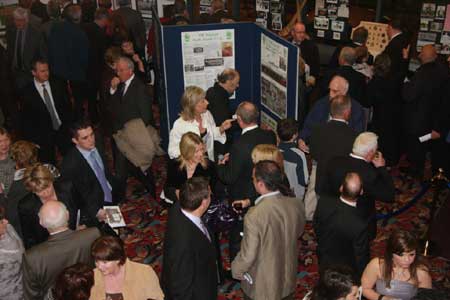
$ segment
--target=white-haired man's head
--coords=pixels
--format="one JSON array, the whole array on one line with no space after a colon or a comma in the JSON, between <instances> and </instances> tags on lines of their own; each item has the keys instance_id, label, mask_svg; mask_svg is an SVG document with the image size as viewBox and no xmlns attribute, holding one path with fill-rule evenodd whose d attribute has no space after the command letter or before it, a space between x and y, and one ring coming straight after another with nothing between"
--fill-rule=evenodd
<instances>
[{"instance_id":1,"label":"white-haired man's head","mask_svg":"<svg viewBox=\"0 0 450 300\"><path fill-rule=\"evenodd\" d=\"M378 145L378 137L375 133L369 132L364 132L360 134L359 134L357 138L355 140L353 144L352 152L353 154L358 156L363 157L369 162L373 160L377 151Z\"/></svg>"},{"instance_id":2,"label":"white-haired man's head","mask_svg":"<svg viewBox=\"0 0 450 300\"><path fill-rule=\"evenodd\" d=\"M69 215L68 211L66 207L62 202L58 201L47 201L41 208L39 212L39 218L41 226L47 229L50 233L63 230L68 228Z\"/></svg>"},{"instance_id":3,"label":"white-haired man's head","mask_svg":"<svg viewBox=\"0 0 450 300\"><path fill-rule=\"evenodd\" d=\"M337 96L346 96L349 88L349 84L347 80L343 77L336 75L331 80L329 84L329 98L331 99Z\"/></svg>"}]
</instances>

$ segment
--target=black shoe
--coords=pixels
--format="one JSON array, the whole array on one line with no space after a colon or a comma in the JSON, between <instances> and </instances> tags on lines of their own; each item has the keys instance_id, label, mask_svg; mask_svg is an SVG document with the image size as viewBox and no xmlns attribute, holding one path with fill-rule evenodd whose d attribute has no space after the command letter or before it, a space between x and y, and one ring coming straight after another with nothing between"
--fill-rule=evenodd
<instances>
[{"instance_id":1,"label":"black shoe","mask_svg":"<svg viewBox=\"0 0 450 300\"><path fill-rule=\"evenodd\" d=\"M145 186L148 192L154 198L152 199L156 199L156 193L155 180L153 175L150 169L146 171L145 177L146 181Z\"/></svg>"}]
</instances>

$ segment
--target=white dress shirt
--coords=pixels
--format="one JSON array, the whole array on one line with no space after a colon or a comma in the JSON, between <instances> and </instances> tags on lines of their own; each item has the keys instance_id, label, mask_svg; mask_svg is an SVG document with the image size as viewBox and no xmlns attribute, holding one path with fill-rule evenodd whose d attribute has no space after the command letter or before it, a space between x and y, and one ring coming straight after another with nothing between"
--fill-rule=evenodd
<instances>
[{"instance_id":1,"label":"white dress shirt","mask_svg":"<svg viewBox=\"0 0 450 300\"><path fill-rule=\"evenodd\" d=\"M344 199L345 198L340 197L340 201L348 205L356 208L357 207L357 203L356 202L352 202Z\"/></svg>"},{"instance_id":2,"label":"white dress shirt","mask_svg":"<svg viewBox=\"0 0 450 300\"><path fill-rule=\"evenodd\" d=\"M258 125L252 125L254 126L247 127L243 129L242 130L241 135L245 134L245 133L254 129L258 128Z\"/></svg>"},{"instance_id":3,"label":"white dress shirt","mask_svg":"<svg viewBox=\"0 0 450 300\"><path fill-rule=\"evenodd\" d=\"M34 83L37 90L45 106L47 107L44 99L44 95L43 86L41 85L45 85L45 87L49 95L51 102L51 104L56 114L57 119L60 125L61 124L62 124L61 120L57 111L54 103L54 99L52 95L51 87L49 83L49 81L41 82L43 83L36 81L38 80L34 79Z\"/></svg>"},{"instance_id":4,"label":"white dress shirt","mask_svg":"<svg viewBox=\"0 0 450 300\"><path fill-rule=\"evenodd\" d=\"M135 74L132 74L132 75L129 79L124 82L124 88L122 96L125 95L126 92L128 88L135 76ZM114 90L111 86L110 91L111 96L113 94L114 94L117 88L115 89Z\"/></svg>"},{"instance_id":5,"label":"white dress shirt","mask_svg":"<svg viewBox=\"0 0 450 300\"><path fill-rule=\"evenodd\" d=\"M197 135L201 136L198 122L195 120L187 121L180 117L175 122L170 132L169 139L168 154L171 159L178 158L180 155L180 142L183 135L188 132L192 132L197 134ZM202 119L203 127L206 128L207 132L202 138L205 144L208 155L208 158L212 161L214 161L214 141L217 141L223 144L226 142L226 135L224 131L221 135L219 126L216 126L214 119L211 113L207 110L206 112L201 115Z\"/></svg>"},{"instance_id":6,"label":"white dress shirt","mask_svg":"<svg viewBox=\"0 0 450 300\"><path fill-rule=\"evenodd\" d=\"M279 191L273 191L275 192L270 192L260 196L255 200L255 205L256 205L264 198L276 195L280 193Z\"/></svg>"},{"instance_id":7,"label":"white dress shirt","mask_svg":"<svg viewBox=\"0 0 450 300\"><path fill-rule=\"evenodd\" d=\"M181 212L193 223L194 223L197 228L211 241L211 238L208 231L206 227L203 223L201 219L201 218L198 217L189 212L182 209L181 208Z\"/></svg>"}]
</instances>

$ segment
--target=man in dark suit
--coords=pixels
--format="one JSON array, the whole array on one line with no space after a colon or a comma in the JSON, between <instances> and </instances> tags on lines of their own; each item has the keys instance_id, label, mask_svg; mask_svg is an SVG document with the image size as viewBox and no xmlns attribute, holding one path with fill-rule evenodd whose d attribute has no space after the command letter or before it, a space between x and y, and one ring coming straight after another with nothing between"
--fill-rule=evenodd
<instances>
[{"instance_id":1,"label":"man in dark suit","mask_svg":"<svg viewBox=\"0 0 450 300\"><path fill-rule=\"evenodd\" d=\"M68 5L65 10L65 20L59 23L53 24L48 43L48 50L49 62L52 74L59 79L69 83L71 92L74 99L74 108L76 117L81 119L83 107L82 106L85 99L86 79L88 63L89 43L87 36L80 26L82 15L81 7L78 5Z\"/></svg>"},{"instance_id":2,"label":"man in dark suit","mask_svg":"<svg viewBox=\"0 0 450 300\"><path fill-rule=\"evenodd\" d=\"M350 266L360 277L370 259L370 253L368 233L367 218L361 216L356 208L362 194L364 185L360 177L357 173L347 173L339 189L340 196L328 196L321 197L314 217L313 226L317 238L318 246L317 250L320 270L325 270L329 265L340 264Z\"/></svg>"},{"instance_id":3,"label":"man in dark suit","mask_svg":"<svg viewBox=\"0 0 450 300\"><path fill-rule=\"evenodd\" d=\"M42 59L34 61L32 73L35 79L24 90L23 94L22 117L22 128L24 136L27 140L34 142L40 146L39 155L40 161L55 164L56 160L56 154L55 145L64 156L70 145L70 140L68 136L68 127L73 118L72 116L71 105L65 89L60 82L49 79L49 70L48 63Z\"/></svg>"},{"instance_id":4,"label":"man in dark suit","mask_svg":"<svg viewBox=\"0 0 450 300\"><path fill-rule=\"evenodd\" d=\"M321 124L313 129L310 140L309 147L311 156L316 161L317 171L316 169L315 189L316 193L320 194L322 190L322 182L324 174L327 168L327 164L330 159L337 156L344 156L351 153L353 144L357 134L348 124L351 113L351 99L347 96L337 96L331 100L330 109L331 118L327 123Z\"/></svg>"},{"instance_id":5,"label":"man in dark suit","mask_svg":"<svg viewBox=\"0 0 450 300\"><path fill-rule=\"evenodd\" d=\"M312 76L316 79L318 79L320 71L320 60L318 48L316 44L312 40L307 38L306 29L304 23L298 22L292 27L291 34L293 43L299 47L299 53L309 67L310 69L310 76Z\"/></svg>"},{"instance_id":6,"label":"man in dark suit","mask_svg":"<svg viewBox=\"0 0 450 300\"><path fill-rule=\"evenodd\" d=\"M135 47L140 57L145 57L144 53L146 40L146 31L142 16L140 12L131 8L131 0L119 0L119 8L115 11L123 17L124 21L132 40Z\"/></svg>"},{"instance_id":7,"label":"man in dark suit","mask_svg":"<svg viewBox=\"0 0 450 300\"><path fill-rule=\"evenodd\" d=\"M87 93L89 117L92 122L97 123L99 119L97 107L97 95L100 87L103 70L105 63L104 56L109 43L106 33L106 28L108 24L109 12L103 8L99 8L95 13L95 20L92 22L83 24L83 28L89 41L89 58L87 70Z\"/></svg>"},{"instance_id":8,"label":"man in dark suit","mask_svg":"<svg viewBox=\"0 0 450 300\"><path fill-rule=\"evenodd\" d=\"M63 269L77 263L83 263L93 266L94 264L90 253L91 245L100 235L99 231L95 228L91 228L83 230L73 231L68 228L68 223L69 215L65 206L60 201L48 201L42 207L39 212L40 222L49 232L50 235L48 240L26 251L23 258L23 262L22 266L25 300L39 300L44 299L48 291L53 285L57 277Z\"/></svg>"},{"instance_id":9,"label":"man in dark suit","mask_svg":"<svg viewBox=\"0 0 450 300\"><path fill-rule=\"evenodd\" d=\"M113 134L122 129L127 122L134 119L141 119L146 126L153 124L152 105L151 98L145 85L140 79L135 76L134 71L134 63L129 58L121 57L116 64L117 77L114 77L111 81L110 95L112 95L110 101L110 109L112 117L112 130ZM114 143L113 148L114 154L116 175L121 182L121 186L125 186L129 173L136 177L144 186L148 192L154 196L155 192L154 179L150 168L144 172L131 164L128 160L118 149Z\"/></svg>"},{"instance_id":10,"label":"man in dark suit","mask_svg":"<svg viewBox=\"0 0 450 300\"><path fill-rule=\"evenodd\" d=\"M352 40L348 43L343 46L354 48L361 47L366 47L366 43L368 38L368 30L364 27L362 26L355 29L352 34ZM331 69L337 68L339 65L339 56L341 51L343 47L339 46L335 50L333 54L328 67ZM369 56L367 62L370 65L372 65L374 61L374 57L369 53Z\"/></svg>"},{"instance_id":11,"label":"man in dark suit","mask_svg":"<svg viewBox=\"0 0 450 300\"><path fill-rule=\"evenodd\" d=\"M276 144L276 138L273 132L260 129L257 124L259 112L255 105L250 102L242 102L238 107L236 111L238 125L242 128L242 133L240 138L232 145L230 154L225 157L219 164L217 171L219 179L228 187L229 196L233 201L233 206L237 203L241 203L243 208L250 206L256 200L256 193L252 181L252 175L253 165L251 155L253 148L260 144ZM233 259L239 250L241 237L240 234L243 228L242 221L238 221L230 232L230 257Z\"/></svg>"},{"instance_id":12,"label":"man in dark suit","mask_svg":"<svg viewBox=\"0 0 450 300\"><path fill-rule=\"evenodd\" d=\"M390 71L391 77L395 78L399 85L401 84L408 70L409 41L405 34L402 32L402 28L400 20L392 20L387 29L387 35L390 40L383 52L389 55L391 62Z\"/></svg>"},{"instance_id":13,"label":"man in dark suit","mask_svg":"<svg viewBox=\"0 0 450 300\"><path fill-rule=\"evenodd\" d=\"M381 154L377 149L377 136L373 133L369 132L365 132L358 135L353 144L352 154L349 155L332 158L328 163L324 180L323 193L338 196L340 187L346 174L350 172L356 172L361 178L364 185L364 194L358 202L357 207L363 217L369 219L369 237L372 241L376 236L375 201L394 202L395 190L392 177L385 168L385 161Z\"/></svg>"},{"instance_id":14,"label":"man in dark suit","mask_svg":"<svg viewBox=\"0 0 450 300\"><path fill-rule=\"evenodd\" d=\"M232 114L230 108L230 97L239 86L240 76L236 70L232 69L226 69L221 73L219 74L215 83L214 86L209 88L206 93L206 98L209 102L208 109L214 117L214 120L219 127L224 121L232 118ZM229 150L232 142L233 132L237 129L235 125L231 130L227 130L227 140L226 145L216 141L214 143L215 158L217 162L218 154L224 154L230 151Z\"/></svg>"},{"instance_id":15,"label":"man in dark suit","mask_svg":"<svg viewBox=\"0 0 450 300\"><path fill-rule=\"evenodd\" d=\"M421 65L417 70L411 80L405 83L402 90L403 102L404 100L403 111L404 115L403 125L406 136L408 160L411 164L409 171L413 177L423 180L427 147L435 148L438 145L440 136L439 127L441 102L450 100L442 97L444 85L446 84L449 73L448 67L437 61L437 53L434 45L425 45L419 55ZM436 163L436 157L432 157L432 163L433 171L436 172L439 166ZM419 141L419 138L431 133L430 141ZM435 154L434 150L431 154Z\"/></svg>"},{"instance_id":16,"label":"man in dark suit","mask_svg":"<svg viewBox=\"0 0 450 300\"><path fill-rule=\"evenodd\" d=\"M231 18L229 14L225 9L225 4L223 0L213 0L210 5L211 13L206 19L206 23L223 23Z\"/></svg>"},{"instance_id":17,"label":"man in dark suit","mask_svg":"<svg viewBox=\"0 0 450 300\"><path fill-rule=\"evenodd\" d=\"M13 13L13 19L14 25L8 27L6 32L7 50L7 58L11 65L11 69L13 73L13 78L15 78L15 86L20 92L24 87L32 81L31 70L33 61L41 57L43 54L41 47L42 33L29 22L30 15L28 10L18 6Z\"/></svg>"},{"instance_id":18,"label":"man in dark suit","mask_svg":"<svg viewBox=\"0 0 450 300\"><path fill-rule=\"evenodd\" d=\"M370 106L366 102L366 91L367 85L365 76L361 73L353 69L353 66L356 60L356 53L354 48L350 47L345 47L340 51L339 58L339 68L329 70L324 76L319 86L322 96L326 95L328 91L328 87L330 82L333 77L337 75L342 77L346 79L349 84L349 88L348 93L351 97L353 99L357 101L362 105L366 107Z\"/></svg>"},{"instance_id":19,"label":"man in dark suit","mask_svg":"<svg viewBox=\"0 0 450 300\"><path fill-rule=\"evenodd\" d=\"M165 234L162 277L162 286L166 300L206 300L217 299L218 269L217 270L216 250L214 246L213 235L206 227L200 217L207 211L211 200L211 195L207 179L200 177L192 177L185 183L180 191L179 201L170 210L167 229Z\"/></svg>"},{"instance_id":20,"label":"man in dark suit","mask_svg":"<svg viewBox=\"0 0 450 300\"><path fill-rule=\"evenodd\" d=\"M61 166L61 172L62 178L72 182L74 198L77 202L77 207L81 212L80 224L91 226L97 226L106 220L106 215L103 209L103 205L111 205L118 202L124 198L124 187L119 186L118 182L108 169L106 162L96 147L95 136L92 126L88 121L82 120L73 124L71 128L72 141L75 145L64 157Z\"/></svg>"}]
</instances>

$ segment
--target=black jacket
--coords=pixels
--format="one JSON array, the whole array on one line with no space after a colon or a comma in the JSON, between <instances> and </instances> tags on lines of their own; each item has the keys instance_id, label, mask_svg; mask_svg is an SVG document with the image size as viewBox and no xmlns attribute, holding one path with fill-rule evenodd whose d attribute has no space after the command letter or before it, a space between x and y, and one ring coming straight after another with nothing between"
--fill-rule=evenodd
<instances>
[{"instance_id":1,"label":"black jacket","mask_svg":"<svg viewBox=\"0 0 450 300\"><path fill-rule=\"evenodd\" d=\"M253 165L251 155L251 153L254 147L260 144L276 144L276 138L273 132L261 129L259 127L243 134L232 146L230 153L230 160L224 165L219 165L217 171L219 179L229 187L228 190L231 199L236 200L255 197L255 193L252 181L252 175Z\"/></svg>"},{"instance_id":2,"label":"black jacket","mask_svg":"<svg viewBox=\"0 0 450 300\"><path fill-rule=\"evenodd\" d=\"M320 58L318 48L316 44L311 40L304 40L300 45L296 45L299 47L301 57L304 59L305 63L309 65L310 69L310 75L315 77L317 81L320 71Z\"/></svg>"},{"instance_id":3,"label":"black jacket","mask_svg":"<svg viewBox=\"0 0 450 300\"><path fill-rule=\"evenodd\" d=\"M330 120L329 122L320 125L313 129L310 139L309 147L311 155L317 163L316 180L315 189L317 193L322 193L324 173L327 171L327 164L330 159L337 156L344 156L349 154L352 150L353 143L357 135L355 131L350 126L343 122L334 120Z\"/></svg>"},{"instance_id":4,"label":"black jacket","mask_svg":"<svg viewBox=\"0 0 450 300\"><path fill-rule=\"evenodd\" d=\"M170 210L167 229L165 234L164 247L162 277L162 286L166 300L206 300L217 299L217 287L218 281L216 259L216 250L214 246L214 241L210 241L200 229L182 213L180 206L177 202ZM210 232L210 237L213 238L213 234Z\"/></svg>"},{"instance_id":5,"label":"black jacket","mask_svg":"<svg viewBox=\"0 0 450 300\"><path fill-rule=\"evenodd\" d=\"M231 118L232 114L229 105L229 99L230 95L219 83L215 83L214 86L209 88L206 93L206 98L209 102L208 109L213 116L217 126L219 126L226 120Z\"/></svg>"},{"instance_id":6,"label":"black jacket","mask_svg":"<svg viewBox=\"0 0 450 300\"><path fill-rule=\"evenodd\" d=\"M360 277L370 259L370 254L367 219L363 218L359 213L356 208L344 203L337 196L321 196L314 216L313 226L318 242L318 256L320 268L323 269L330 265L339 264L347 265L353 268Z\"/></svg>"}]
</instances>

